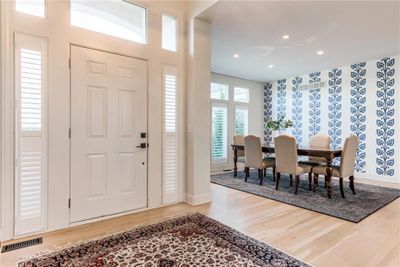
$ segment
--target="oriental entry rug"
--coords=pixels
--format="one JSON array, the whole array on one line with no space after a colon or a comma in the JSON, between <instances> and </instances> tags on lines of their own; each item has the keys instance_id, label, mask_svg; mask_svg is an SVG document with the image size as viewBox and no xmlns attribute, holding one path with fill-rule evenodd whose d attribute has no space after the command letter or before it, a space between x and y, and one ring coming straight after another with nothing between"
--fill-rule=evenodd
<instances>
[{"instance_id":1,"label":"oriental entry rug","mask_svg":"<svg viewBox=\"0 0 400 267\"><path fill-rule=\"evenodd\" d=\"M285 253L241 233L219 222L199 213L193 213L176 218L153 224L136 228L128 231L68 248L19 263L19 267L38 266L130 266L163 267L216 266L309 266L309 265Z\"/></svg>"}]
</instances>

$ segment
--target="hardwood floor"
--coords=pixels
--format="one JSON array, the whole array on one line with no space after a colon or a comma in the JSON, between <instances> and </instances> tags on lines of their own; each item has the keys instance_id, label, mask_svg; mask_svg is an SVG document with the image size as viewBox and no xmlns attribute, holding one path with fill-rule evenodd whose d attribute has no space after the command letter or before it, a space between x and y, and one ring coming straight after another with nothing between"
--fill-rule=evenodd
<instances>
[{"instance_id":1,"label":"hardwood floor","mask_svg":"<svg viewBox=\"0 0 400 267\"><path fill-rule=\"evenodd\" d=\"M192 211L198 211L261 241L265 242L315 266L369 266L392 267L400 266L400 199L396 200L357 224L335 218L267 199L213 184L212 187L213 203L196 206L191 206L184 203L129 215L49 233L43 234L43 244L2 254L0 265L6 267L15 265L19 257L27 257L41 251L99 237L131 228L136 226L155 222Z\"/></svg>"}]
</instances>

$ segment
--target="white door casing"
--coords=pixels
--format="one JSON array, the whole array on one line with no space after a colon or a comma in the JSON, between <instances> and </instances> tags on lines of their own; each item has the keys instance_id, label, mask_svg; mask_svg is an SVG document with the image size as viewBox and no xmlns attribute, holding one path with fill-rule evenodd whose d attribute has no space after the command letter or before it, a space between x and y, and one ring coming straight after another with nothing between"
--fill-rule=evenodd
<instances>
[{"instance_id":1,"label":"white door casing","mask_svg":"<svg viewBox=\"0 0 400 267\"><path fill-rule=\"evenodd\" d=\"M147 133L147 62L138 59L71 45L71 192L71 200L70 221L75 222L147 207L147 149L136 147L141 143L147 143L146 138L141 138L140 133Z\"/></svg>"}]
</instances>

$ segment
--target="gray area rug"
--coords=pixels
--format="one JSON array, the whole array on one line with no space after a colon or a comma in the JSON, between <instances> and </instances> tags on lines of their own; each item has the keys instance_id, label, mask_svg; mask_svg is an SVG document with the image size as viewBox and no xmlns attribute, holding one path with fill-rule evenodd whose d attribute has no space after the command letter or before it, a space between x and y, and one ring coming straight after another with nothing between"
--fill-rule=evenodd
<instances>
[{"instance_id":1,"label":"gray area rug","mask_svg":"<svg viewBox=\"0 0 400 267\"><path fill-rule=\"evenodd\" d=\"M289 176L285 175L281 175L279 186L279 191L275 191L275 183L272 178L272 174L267 173L267 177L264 177L263 185L260 187L257 170L251 172L247 182L244 181L244 171L238 171L237 178L234 177L233 172L229 172L213 175L211 177L211 182L217 184L249 193L267 198L328 215L356 223L359 222L368 216L396 199L400 196L400 190L396 189L363 184L357 183L357 179L355 179L355 187L356 195L353 195L346 181L344 183L345 199L341 198L340 194L339 183L338 179L333 179L333 191L332 198L328 200L324 184L324 177L319 177L319 187L316 188L316 192L309 191L308 176L302 176L299 185L298 195L294 195L294 177L293 184L291 188Z\"/></svg>"}]
</instances>

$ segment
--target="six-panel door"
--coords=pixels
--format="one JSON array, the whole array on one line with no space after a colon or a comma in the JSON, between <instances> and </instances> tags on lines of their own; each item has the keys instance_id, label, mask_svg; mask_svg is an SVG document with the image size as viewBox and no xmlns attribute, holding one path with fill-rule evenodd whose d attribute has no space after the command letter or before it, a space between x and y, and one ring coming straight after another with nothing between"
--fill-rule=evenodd
<instances>
[{"instance_id":1,"label":"six-panel door","mask_svg":"<svg viewBox=\"0 0 400 267\"><path fill-rule=\"evenodd\" d=\"M142 143L148 141L139 135L147 130L147 62L142 60L75 46L71 46L71 222L75 222L147 207L147 152L145 148L136 147Z\"/></svg>"}]
</instances>

